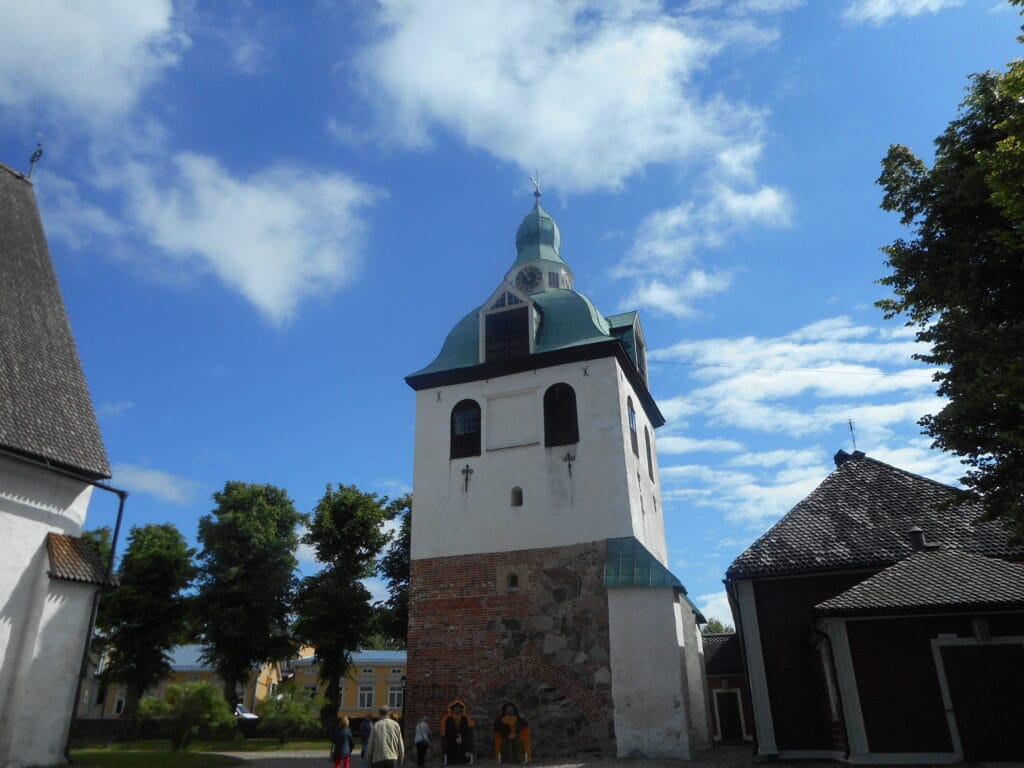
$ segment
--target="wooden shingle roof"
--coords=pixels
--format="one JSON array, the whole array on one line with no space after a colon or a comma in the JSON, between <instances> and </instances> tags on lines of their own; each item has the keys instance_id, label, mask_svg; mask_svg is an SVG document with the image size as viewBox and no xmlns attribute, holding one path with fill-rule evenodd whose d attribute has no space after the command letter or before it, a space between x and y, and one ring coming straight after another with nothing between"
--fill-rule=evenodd
<instances>
[{"instance_id":1,"label":"wooden shingle roof","mask_svg":"<svg viewBox=\"0 0 1024 768\"><path fill-rule=\"evenodd\" d=\"M0 164L0 449L59 466L94 479L110 477L110 468L39 216L32 186L23 176Z\"/></svg>"},{"instance_id":2,"label":"wooden shingle roof","mask_svg":"<svg viewBox=\"0 0 1024 768\"><path fill-rule=\"evenodd\" d=\"M994 610L1024 607L1024 564L1008 562L967 552L939 549L923 550L855 585L846 591L817 605L815 610L822 615L869 615L903 614L915 612L942 612L950 610Z\"/></svg>"},{"instance_id":3,"label":"wooden shingle roof","mask_svg":"<svg viewBox=\"0 0 1024 768\"><path fill-rule=\"evenodd\" d=\"M102 585L113 585L117 582L113 578L108 582L106 578L106 568L93 548L80 538L64 534L49 532L46 541L50 567L48 574L51 578L63 580Z\"/></svg>"},{"instance_id":4,"label":"wooden shingle roof","mask_svg":"<svg viewBox=\"0 0 1024 768\"><path fill-rule=\"evenodd\" d=\"M702 636L704 651L706 673L710 675L739 674L743 671L740 645L737 633L709 633Z\"/></svg>"},{"instance_id":5,"label":"wooden shingle roof","mask_svg":"<svg viewBox=\"0 0 1024 768\"><path fill-rule=\"evenodd\" d=\"M956 489L870 458L858 451L851 455L841 450L836 456L837 468L810 494L798 504L747 549L728 567L727 577L734 579L884 566L902 560L915 552L908 531L915 526L921 528L929 541L951 549L994 557L1023 558L1024 550L1010 546L1006 529L999 521L976 522L983 510L978 503L957 499Z\"/></svg>"}]
</instances>

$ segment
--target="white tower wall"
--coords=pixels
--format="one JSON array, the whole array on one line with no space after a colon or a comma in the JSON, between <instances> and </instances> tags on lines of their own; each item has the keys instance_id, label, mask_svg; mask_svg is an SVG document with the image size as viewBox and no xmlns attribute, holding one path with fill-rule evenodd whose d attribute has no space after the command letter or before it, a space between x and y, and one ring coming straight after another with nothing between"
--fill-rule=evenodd
<instances>
[{"instance_id":1,"label":"white tower wall","mask_svg":"<svg viewBox=\"0 0 1024 768\"><path fill-rule=\"evenodd\" d=\"M634 535L664 564L666 559L660 487L649 477L644 439L644 426L650 435L654 478L658 478L653 429L617 359L610 357L541 368L491 379L417 391L412 559L557 546ZM545 448L543 394L551 385L562 382L574 387L580 436L577 444ZM450 420L453 407L463 399L474 399L481 407L481 456L450 459ZM627 415L627 399L631 396L636 411L639 457L633 455ZM511 507L512 487L522 488L523 506ZM464 470L467 465L473 470L467 488ZM573 455L571 478L566 455Z\"/></svg>"}]
</instances>

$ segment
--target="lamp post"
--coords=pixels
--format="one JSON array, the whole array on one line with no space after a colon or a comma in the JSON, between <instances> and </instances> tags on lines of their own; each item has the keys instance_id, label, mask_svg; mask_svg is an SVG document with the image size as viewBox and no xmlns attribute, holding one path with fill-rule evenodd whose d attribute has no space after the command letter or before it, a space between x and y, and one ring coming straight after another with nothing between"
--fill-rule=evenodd
<instances>
[{"instance_id":1,"label":"lamp post","mask_svg":"<svg viewBox=\"0 0 1024 768\"><path fill-rule=\"evenodd\" d=\"M406 694L407 678L404 674L400 679L402 694L401 720L400 722L402 738L405 739L405 728L404 728L406 708Z\"/></svg>"}]
</instances>

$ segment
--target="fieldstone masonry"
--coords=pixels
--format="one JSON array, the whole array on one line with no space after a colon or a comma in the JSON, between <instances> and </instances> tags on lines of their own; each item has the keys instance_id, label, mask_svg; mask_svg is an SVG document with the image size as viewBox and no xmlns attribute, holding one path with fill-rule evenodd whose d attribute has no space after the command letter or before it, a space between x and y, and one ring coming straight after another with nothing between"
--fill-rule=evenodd
<instances>
[{"instance_id":1,"label":"fieldstone masonry","mask_svg":"<svg viewBox=\"0 0 1024 768\"><path fill-rule=\"evenodd\" d=\"M573 546L412 560L408 664L416 673L407 692L407 715L413 723L425 714L431 723L439 723L449 700L463 698L476 722L476 755L490 757L492 724L504 701L513 701L530 725L535 759L582 754L616 754L609 665L608 596L604 585L605 541Z\"/></svg>"}]
</instances>

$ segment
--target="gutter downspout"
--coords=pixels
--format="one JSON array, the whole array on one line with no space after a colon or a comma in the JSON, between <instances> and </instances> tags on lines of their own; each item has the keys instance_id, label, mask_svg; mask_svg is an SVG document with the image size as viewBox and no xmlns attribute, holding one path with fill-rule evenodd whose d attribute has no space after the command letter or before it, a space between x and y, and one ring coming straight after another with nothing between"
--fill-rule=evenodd
<instances>
[{"instance_id":1,"label":"gutter downspout","mask_svg":"<svg viewBox=\"0 0 1024 768\"><path fill-rule=\"evenodd\" d=\"M71 708L71 715L68 722L64 750L65 759L70 763L70 749L72 725L75 718L83 681L87 674L90 663L90 653L92 636L94 632L100 594L104 586L109 586L113 573L117 545L122 521L125 502L129 492L114 487L102 481L52 464L48 462L34 459L0 448L0 455L79 481L104 491L113 493L119 497L118 511L104 580L105 584L99 586L94 593L86 636L82 653L82 659Z\"/></svg>"}]
</instances>

